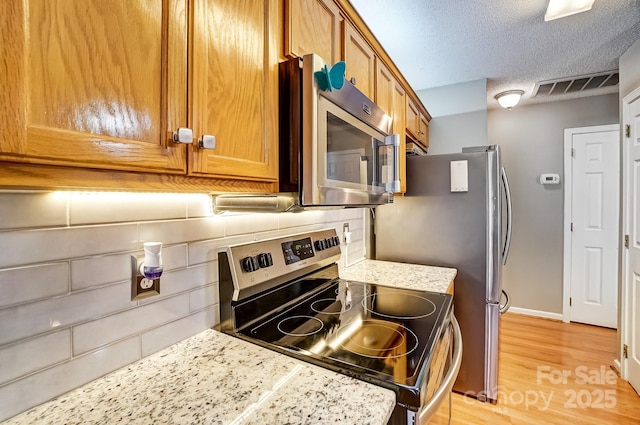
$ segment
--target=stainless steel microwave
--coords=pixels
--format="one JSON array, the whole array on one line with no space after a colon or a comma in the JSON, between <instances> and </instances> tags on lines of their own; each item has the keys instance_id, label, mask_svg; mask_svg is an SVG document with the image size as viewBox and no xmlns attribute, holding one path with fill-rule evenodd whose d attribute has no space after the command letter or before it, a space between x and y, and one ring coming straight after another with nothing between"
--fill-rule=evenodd
<instances>
[{"instance_id":1,"label":"stainless steel microwave","mask_svg":"<svg viewBox=\"0 0 640 425\"><path fill-rule=\"evenodd\" d=\"M214 197L214 208L218 211L234 210L271 211L283 211L316 208L375 206L393 201L393 193L399 191L399 136L391 134L392 118L387 114L348 80L344 80L341 89L320 88L317 74L328 66L323 59L313 54L281 63L279 70L279 162L279 193L258 196L225 194Z\"/></svg>"}]
</instances>

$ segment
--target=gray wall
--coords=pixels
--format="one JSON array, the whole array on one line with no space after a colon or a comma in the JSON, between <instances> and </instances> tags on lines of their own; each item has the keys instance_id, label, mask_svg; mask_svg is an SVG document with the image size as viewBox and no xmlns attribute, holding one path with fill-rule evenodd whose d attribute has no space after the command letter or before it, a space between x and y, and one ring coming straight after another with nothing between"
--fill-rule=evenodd
<instances>
[{"instance_id":1,"label":"gray wall","mask_svg":"<svg viewBox=\"0 0 640 425\"><path fill-rule=\"evenodd\" d=\"M461 152L462 148L468 146L475 146L488 145L487 110L433 118L430 124L429 131L430 144L428 154L438 154L457 153Z\"/></svg>"},{"instance_id":2,"label":"gray wall","mask_svg":"<svg viewBox=\"0 0 640 425\"><path fill-rule=\"evenodd\" d=\"M537 182L541 173L559 173L563 182L563 155L564 129L568 128L618 123L619 113L618 94L611 94L542 104L516 106L513 110L493 109L488 112L488 131L490 144L499 144L502 149L502 159L509 176L513 200L514 225L511 252L503 274L503 286L510 292L513 307L555 313L562 313L563 223L563 184L557 186L542 186Z\"/></svg>"},{"instance_id":3,"label":"gray wall","mask_svg":"<svg viewBox=\"0 0 640 425\"><path fill-rule=\"evenodd\" d=\"M462 147L488 145L486 90L486 79L474 81L422 90L417 92L419 97L432 116L429 128L429 136L430 144L428 154L435 154L456 153L461 151Z\"/></svg>"}]
</instances>

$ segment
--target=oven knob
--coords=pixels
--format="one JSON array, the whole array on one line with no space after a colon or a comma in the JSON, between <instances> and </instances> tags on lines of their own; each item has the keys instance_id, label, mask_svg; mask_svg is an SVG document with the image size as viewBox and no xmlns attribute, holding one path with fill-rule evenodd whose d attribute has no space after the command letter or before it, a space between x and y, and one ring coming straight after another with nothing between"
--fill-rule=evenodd
<instances>
[{"instance_id":1,"label":"oven knob","mask_svg":"<svg viewBox=\"0 0 640 425\"><path fill-rule=\"evenodd\" d=\"M260 268L265 268L269 267L273 265L272 255L269 253L262 253L257 256L258 263Z\"/></svg>"},{"instance_id":2,"label":"oven knob","mask_svg":"<svg viewBox=\"0 0 640 425\"><path fill-rule=\"evenodd\" d=\"M340 238L337 236L333 236L333 241L334 239L335 246L339 246L340 244Z\"/></svg>"},{"instance_id":3,"label":"oven knob","mask_svg":"<svg viewBox=\"0 0 640 425\"><path fill-rule=\"evenodd\" d=\"M256 257L246 257L242 259L241 258L240 263L243 271L246 272L253 272L259 269L259 266Z\"/></svg>"},{"instance_id":4,"label":"oven knob","mask_svg":"<svg viewBox=\"0 0 640 425\"><path fill-rule=\"evenodd\" d=\"M317 251L321 251L325 249L326 249L326 245L325 240L316 240L314 243L315 247Z\"/></svg>"},{"instance_id":5,"label":"oven knob","mask_svg":"<svg viewBox=\"0 0 640 425\"><path fill-rule=\"evenodd\" d=\"M332 247L335 246L335 240L331 237L330 237L325 240L327 244L328 247Z\"/></svg>"}]
</instances>

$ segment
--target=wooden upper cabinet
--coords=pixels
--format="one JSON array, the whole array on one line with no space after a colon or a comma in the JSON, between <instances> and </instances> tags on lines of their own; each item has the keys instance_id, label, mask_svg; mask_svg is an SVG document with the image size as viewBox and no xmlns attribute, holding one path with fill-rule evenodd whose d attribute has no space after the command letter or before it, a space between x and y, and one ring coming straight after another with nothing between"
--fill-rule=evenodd
<instances>
[{"instance_id":1,"label":"wooden upper cabinet","mask_svg":"<svg viewBox=\"0 0 640 425\"><path fill-rule=\"evenodd\" d=\"M192 50L190 82L191 105L189 121L196 139L209 134L216 137L215 149L199 149L196 140L190 150L189 175L211 175L277 181L278 114L278 46L271 34L277 34L278 16L277 1L195 0L192 15Z\"/></svg>"},{"instance_id":2,"label":"wooden upper cabinet","mask_svg":"<svg viewBox=\"0 0 640 425\"><path fill-rule=\"evenodd\" d=\"M369 44L349 22L343 20L344 24L343 47L344 59L346 63L346 79L355 78L356 86L361 91L370 99L374 99L375 91L375 53Z\"/></svg>"},{"instance_id":3,"label":"wooden upper cabinet","mask_svg":"<svg viewBox=\"0 0 640 425\"><path fill-rule=\"evenodd\" d=\"M429 122L427 117L422 112L414 101L407 95L406 108L406 127L408 135L425 149L428 148L429 144L428 132Z\"/></svg>"},{"instance_id":4,"label":"wooden upper cabinet","mask_svg":"<svg viewBox=\"0 0 640 425\"><path fill-rule=\"evenodd\" d=\"M422 114L420 114L419 131L418 140L422 143L425 148L428 148L429 144L429 122L427 118Z\"/></svg>"},{"instance_id":5,"label":"wooden upper cabinet","mask_svg":"<svg viewBox=\"0 0 640 425\"><path fill-rule=\"evenodd\" d=\"M406 98L406 129L409 134L413 139L417 140L419 135L420 129L420 112L417 106L411 98L408 95Z\"/></svg>"},{"instance_id":6,"label":"wooden upper cabinet","mask_svg":"<svg viewBox=\"0 0 640 425\"><path fill-rule=\"evenodd\" d=\"M400 149L399 169L400 183L400 193L406 193L406 107L406 92L402 85L394 79L393 82L392 101L393 109L393 123L392 130L394 134L399 134L400 138Z\"/></svg>"},{"instance_id":7,"label":"wooden upper cabinet","mask_svg":"<svg viewBox=\"0 0 640 425\"><path fill-rule=\"evenodd\" d=\"M285 0L285 36L284 41L285 55L289 57L301 57L307 54L314 53L322 57L326 62L333 64L340 60L340 25L341 19L340 12L333 0Z\"/></svg>"},{"instance_id":8,"label":"wooden upper cabinet","mask_svg":"<svg viewBox=\"0 0 640 425\"><path fill-rule=\"evenodd\" d=\"M389 115L393 115L393 95L396 79L385 64L376 56L375 61L376 77L375 84L375 102L380 107Z\"/></svg>"},{"instance_id":9,"label":"wooden upper cabinet","mask_svg":"<svg viewBox=\"0 0 640 425\"><path fill-rule=\"evenodd\" d=\"M186 173L186 147L169 142L171 130L186 123L186 0L165 0L41 1L5 0L0 3L0 34L3 46L0 50L0 90L2 97L0 108L0 160L106 169L179 173Z\"/></svg>"}]
</instances>

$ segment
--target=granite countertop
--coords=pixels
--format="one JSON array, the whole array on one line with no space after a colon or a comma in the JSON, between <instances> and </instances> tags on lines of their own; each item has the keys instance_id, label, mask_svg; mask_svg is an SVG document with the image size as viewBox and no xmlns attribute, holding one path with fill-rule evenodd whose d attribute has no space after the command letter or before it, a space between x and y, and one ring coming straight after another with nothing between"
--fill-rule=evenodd
<instances>
[{"instance_id":1,"label":"granite countertop","mask_svg":"<svg viewBox=\"0 0 640 425\"><path fill-rule=\"evenodd\" d=\"M283 355L213 330L207 330L181 342L10 419L3 424L97 424L116 423L139 424L332 424L385 424L395 406L394 392Z\"/></svg>"},{"instance_id":2,"label":"granite countertop","mask_svg":"<svg viewBox=\"0 0 640 425\"><path fill-rule=\"evenodd\" d=\"M342 279L372 283L388 286L402 287L408 289L426 290L436 292L450 292L457 273L457 269L375 260L368 260L366 259L339 271Z\"/></svg>"}]
</instances>

